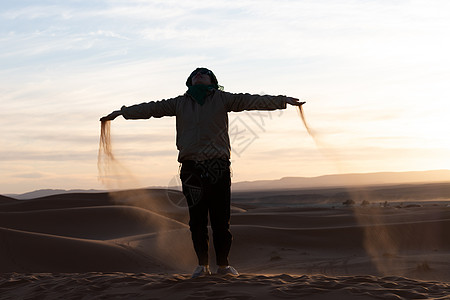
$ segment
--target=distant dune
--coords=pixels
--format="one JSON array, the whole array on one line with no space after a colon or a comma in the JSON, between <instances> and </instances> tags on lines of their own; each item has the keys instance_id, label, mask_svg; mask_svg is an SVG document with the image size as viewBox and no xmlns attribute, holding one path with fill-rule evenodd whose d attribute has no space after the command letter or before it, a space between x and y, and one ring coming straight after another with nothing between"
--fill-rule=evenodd
<instances>
[{"instance_id":1,"label":"distant dune","mask_svg":"<svg viewBox=\"0 0 450 300\"><path fill-rule=\"evenodd\" d=\"M101 190L95 190L89 189L91 190L75 189L68 190L60 189L41 189L39 190L33 191L21 194L9 194L5 196L14 197L12 198L22 200L27 199L32 199L44 197L48 196L65 194L70 193L70 194L81 193L103 193L107 191Z\"/></svg>"},{"instance_id":2,"label":"distant dune","mask_svg":"<svg viewBox=\"0 0 450 300\"><path fill-rule=\"evenodd\" d=\"M10 197L0 195L0 204L5 203L12 203L17 201L17 200Z\"/></svg>"}]
</instances>

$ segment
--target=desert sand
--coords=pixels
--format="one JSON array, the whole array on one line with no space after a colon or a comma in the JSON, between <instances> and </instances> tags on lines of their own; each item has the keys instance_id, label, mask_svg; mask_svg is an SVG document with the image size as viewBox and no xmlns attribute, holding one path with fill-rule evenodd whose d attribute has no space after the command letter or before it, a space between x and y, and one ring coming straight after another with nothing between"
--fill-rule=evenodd
<instances>
[{"instance_id":1,"label":"desert sand","mask_svg":"<svg viewBox=\"0 0 450 300\"><path fill-rule=\"evenodd\" d=\"M450 201L443 199L417 200L401 199L401 188L389 188L374 200L359 203L368 195L367 189L342 194L335 191L321 192L315 191L251 192L233 193L231 227L234 239L229 261L242 273L237 277L222 277L214 274L203 278L191 279L190 274L196 265L196 258L191 244L187 211L180 192L175 190L157 189L109 193L85 193L63 194L27 200L0 197L0 299L300 299L450 299ZM344 205L341 200L351 195L355 205ZM215 272L214 253L211 246L211 269ZM331 193L339 197L326 197Z\"/></svg>"}]
</instances>

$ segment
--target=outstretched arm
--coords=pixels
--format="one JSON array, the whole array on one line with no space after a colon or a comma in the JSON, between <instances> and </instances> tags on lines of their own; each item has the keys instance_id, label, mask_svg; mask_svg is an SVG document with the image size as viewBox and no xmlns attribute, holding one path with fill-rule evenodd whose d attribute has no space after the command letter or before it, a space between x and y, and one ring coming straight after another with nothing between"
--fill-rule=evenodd
<instances>
[{"instance_id":1,"label":"outstretched arm","mask_svg":"<svg viewBox=\"0 0 450 300\"><path fill-rule=\"evenodd\" d=\"M117 117L122 115L126 119L148 119L152 117L159 118L165 116L174 116L176 112L176 103L180 97L170 99L157 101L152 101L144 103L134 105L130 106L124 106L119 110L114 111L108 115L100 119L100 121L109 121L113 120Z\"/></svg>"},{"instance_id":2,"label":"outstretched arm","mask_svg":"<svg viewBox=\"0 0 450 300\"><path fill-rule=\"evenodd\" d=\"M223 98L225 100L227 111L231 111L238 112L246 110L266 110L285 109L287 104L297 106L301 106L305 102L299 102L299 99L291 97L282 96L260 95L243 94L243 93L236 94L232 93L222 92Z\"/></svg>"},{"instance_id":3,"label":"outstretched arm","mask_svg":"<svg viewBox=\"0 0 450 300\"><path fill-rule=\"evenodd\" d=\"M122 114L121 110L118 110L114 111L108 115L101 118L100 120L101 122L114 120L117 117L121 115L122 115Z\"/></svg>"}]
</instances>

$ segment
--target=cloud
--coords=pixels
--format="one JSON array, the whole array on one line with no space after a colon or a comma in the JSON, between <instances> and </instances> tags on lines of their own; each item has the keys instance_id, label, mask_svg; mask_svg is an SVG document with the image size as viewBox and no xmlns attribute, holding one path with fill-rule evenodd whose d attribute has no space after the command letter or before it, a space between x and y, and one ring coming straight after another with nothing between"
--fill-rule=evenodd
<instances>
[{"instance_id":1,"label":"cloud","mask_svg":"<svg viewBox=\"0 0 450 300\"><path fill-rule=\"evenodd\" d=\"M54 17L69 19L71 14L69 10L63 6L57 5L44 5L35 5L21 6L4 10L0 15L0 17L9 20L26 19L30 20L51 18Z\"/></svg>"},{"instance_id":2,"label":"cloud","mask_svg":"<svg viewBox=\"0 0 450 300\"><path fill-rule=\"evenodd\" d=\"M97 154L96 152L82 151L60 151L30 150L28 151L24 150L6 151L0 151L0 161L13 162L13 161L25 163L29 164L31 162L50 162L48 161L57 162L55 161L64 162L69 162L92 161L96 161Z\"/></svg>"},{"instance_id":3,"label":"cloud","mask_svg":"<svg viewBox=\"0 0 450 300\"><path fill-rule=\"evenodd\" d=\"M26 173L18 174L14 174L11 176L15 178L26 179L39 179L44 178L48 176L49 175L44 173L38 172L34 172L32 173Z\"/></svg>"}]
</instances>

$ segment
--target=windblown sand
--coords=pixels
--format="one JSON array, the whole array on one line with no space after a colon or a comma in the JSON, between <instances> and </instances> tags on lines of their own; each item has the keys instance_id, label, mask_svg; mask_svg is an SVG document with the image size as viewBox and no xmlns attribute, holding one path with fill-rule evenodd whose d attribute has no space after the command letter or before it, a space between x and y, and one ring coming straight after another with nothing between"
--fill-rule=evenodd
<instances>
[{"instance_id":1,"label":"windblown sand","mask_svg":"<svg viewBox=\"0 0 450 300\"><path fill-rule=\"evenodd\" d=\"M189 233L187 210L173 199L182 196L180 192L160 189L130 194L140 198L144 192L149 200L133 199L129 193L88 193L58 195L29 200L17 200L0 196L0 299L299 299L450 299L450 207L445 203L382 206L375 205L347 207L342 205L324 206L277 207L268 205L255 195L246 194L247 203L243 198L234 200L231 222L234 241L229 260L242 274L236 278L214 275L204 278L190 279L190 274L196 264ZM214 254L211 248L211 262L214 262Z\"/></svg>"}]
</instances>

